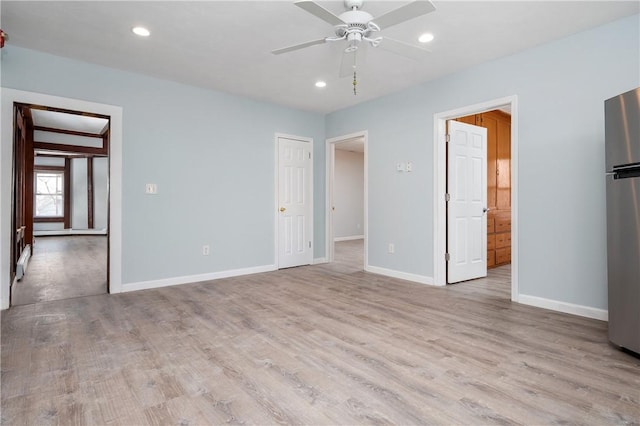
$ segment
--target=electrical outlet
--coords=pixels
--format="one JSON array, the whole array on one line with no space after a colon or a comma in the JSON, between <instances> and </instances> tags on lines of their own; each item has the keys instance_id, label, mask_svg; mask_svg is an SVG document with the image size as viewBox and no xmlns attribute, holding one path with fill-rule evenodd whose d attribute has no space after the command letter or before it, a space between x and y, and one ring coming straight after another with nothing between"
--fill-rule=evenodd
<instances>
[{"instance_id":1,"label":"electrical outlet","mask_svg":"<svg viewBox=\"0 0 640 426\"><path fill-rule=\"evenodd\" d=\"M148 194L157 194L157 185L148 183L145 187L145 193Z\"/></svg>"},{"instance_id":2,"label":"electrical outlet","mask_svg":"<svg viewBox=\"0 0 640 426\"><path fill-rule=\"evenodd\" d=\"M389 243L388 248L388 253L392 254L395 253L395 247L393 243Z\"/></svg>"},{"instance_id":3,"label":"electrical outlet","mask_svg":"<svg viewBox=\"0 0 640 426\"><path fill-rule=\"evenodd\" d=\"M399 172L404 172L405 170L405 163L399 162L396 165L396 171Z\"/></svg>"},{"instance_id":4,"label":"electrical outlet","mask_svg":"<svg viewBox=\"0 0 640 426\"><path fill-rule=\"evenodd\" d=\"M412 172L413 170L413 166L412 161L411 163L410 161L406 163L406 171L408 172Z\"/></svg>"},{"instance_id":5,"label":"electrical outlet","mask_svg":"<svg viewBox=\"0 0 640 426\"><path fill-rule=\"evenodd\" d=\"M210 246L208 245L203 245L202 248L202 255L207 256L210 254Z\"/></svg>"}]
</instances>

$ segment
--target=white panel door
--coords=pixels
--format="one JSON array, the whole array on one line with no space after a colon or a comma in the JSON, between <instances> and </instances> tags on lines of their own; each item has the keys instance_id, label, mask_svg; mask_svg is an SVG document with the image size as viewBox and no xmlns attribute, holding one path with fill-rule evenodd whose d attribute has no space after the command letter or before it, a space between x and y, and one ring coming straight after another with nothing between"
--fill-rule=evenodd
<instances>
[{"instance_id":1,"label":"white panel door","mask_svg":"<svg viewBox=\"0 0 640 426\"><path fill-rule=\"evenodd\" d=\"M284 268L311 264L313 259L312 242L313 225L312 220L312 206L311 143L287 138L278 137L278 216L278 268Z\"/></svg>"},{"instance_id":2,"label":"white panel door","mask_svg":"<svg viewBox=\"0 0 640 426\"><path fill-rule=\"evenodd\" d=\"M449 254L448 269L448 284L487 276L486 246L487 230L486 206L487 202L487 132L485 128L454 121L449 121L448 165L447 163L449 201L447 205L447 250Z\"/></svg>"}]
</instances>

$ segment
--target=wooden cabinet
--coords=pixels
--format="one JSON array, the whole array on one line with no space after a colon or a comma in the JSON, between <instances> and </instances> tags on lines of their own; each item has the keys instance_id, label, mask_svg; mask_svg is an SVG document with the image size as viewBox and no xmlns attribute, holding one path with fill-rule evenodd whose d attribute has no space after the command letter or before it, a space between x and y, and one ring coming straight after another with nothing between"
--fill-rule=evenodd
<instances>
[{"instance_id":1,"label":"wooden cabinet","mask_svg":"<svg viewBox=\"0 0 640 426\"><path fill-rule=\"evenodd\" d=\"M492 110L484 113L458 118L458 121L487 128L487 206L490 210L487 216L487 268L511 263L511 156L510 152L511 140L511 115L498 110Z\"/></svg>"},{"instance_id":2,"label":"wooden cabinet","mask_svg":"<svg viewBox=\"0 0 640 426\"><path fill-rule=\"evenodd\" d=\"M487 268L511 263L511 211L506 209L502 209L488 212L488 221L494 225L492 230L488 225L487 234Z\"/></svg>"}]
</instances>

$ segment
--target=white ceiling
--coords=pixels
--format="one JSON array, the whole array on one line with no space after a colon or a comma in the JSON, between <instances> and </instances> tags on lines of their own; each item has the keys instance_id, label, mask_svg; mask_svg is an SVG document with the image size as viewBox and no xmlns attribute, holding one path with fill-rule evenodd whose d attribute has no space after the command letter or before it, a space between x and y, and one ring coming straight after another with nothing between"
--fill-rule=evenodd
<instances>
[{"instance_id":1,"label":"white ceiling","mask_svg":"<svg viewBox=\"0 0 640 426\"><path fill-rule=\"evenodd\" d=\"M34 126L36 126L87 133L99 135L103 133L109 123L108 119L53 111L35 109L31 109L31 114Z\"/></svg>"},{"instance_id":2,"label":"white ceiling","mask_svg":"<svg viewBox=\"0 0 640 426\"><path fill-rule=\"evenodd\" d=\"M293 5L293 1L198 1L194 2L110 1L5 1L1 2L2 29L10 35L6 51L15 45L107 66L141 73L310 111L328 113L461 70L470 66L510 54L639 12L640 1L433 1L437 11L382 31L382 35L417 44L416 38L425 31L432 32L436 38L429 46L433 53L422 61L414 61L385 51L369 49L366 68L361 68L358 77L358 96L353 95L351 78L338 78L342 45L327 44L276 56L270 50L332 35L332 26ZM376 1L368 0L362 8L376 17L408 2L402 1ZM130 30L134 25L145 25L153 33L147 39L134 36ZM322 5L337 14L344 11L342 1L318 1ZM329 84L322 90L313 85L318 78Z\"/></svg>"},{"instance_id":3,"label":"white ceiling","mask_svg":"<svg viewBox=\"0 0 640 426\"><path fill-rule=\"evenodd\" d=\"M341 141L335 144L335 149L344 151L364 153L364 137L358 137L350 139L343 141Z\"/></svg>"}]
</instances>

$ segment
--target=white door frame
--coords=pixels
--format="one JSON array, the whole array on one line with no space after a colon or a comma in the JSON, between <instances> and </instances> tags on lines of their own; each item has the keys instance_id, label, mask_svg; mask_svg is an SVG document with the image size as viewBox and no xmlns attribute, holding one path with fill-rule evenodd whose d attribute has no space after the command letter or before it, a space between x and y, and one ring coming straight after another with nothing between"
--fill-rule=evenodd
<instances>
[{"instance_id":1,"label":"white door frame","mask_svg":"<svg viewBox=\"0 0 640 426\"><path fill-rule=\"evenodd\" d=\"M310 218L311 223L310 232L310 238L312 242L312 263L314 258L314 248L315 244L314 233L314 218L313 214L314 210L313 199L314 199L313 168L314 159L313 138L299 136L281 133L275 133L274 142L274 198L274 203L273 207L274 217L274 228L275 232L274 237L274 268L278 269L280 264L279 257L279 214L278 216L279 203L279 138L283 138L295 140L310 144L311 162L310 160L310 192L309 196L310 208Z\"/></svg>"},{"instance_id":2,"label":"white door frame","mask_svg":"<svg viewBox=\"0 0 640 426\"><path fill-rule=\"evenodd\" d=\"M434 114L434 192L435 196L434 207L434 285L446 286L446 263L445 259L447 235L446 222L446 121L451 119L509 106L511 110L511 234L512 238L511 285L511 300L517 302L519 298L518 275L519 258L518 253L518 126L518 102L517 95L505 97Z\"/></svg>"},{"instance_id":3,"label":"white door frame","mask_svg":"<svg viewBox=\"0 0 640 426\"><path fill-rule=\"evenodd\" d=\"M333 239L333 230L332 209L334 197L335 161L335 148L336 144L355 138L363 138L364 142L364 215L363 224L364 246L364 263L363 267L366 271L368 264L368 249L367 245L368 237L368 131L361 131L328 139L326 141L326 199L326 211L325 215L326 219L326 256L327 262L333 262L335 247Z\"/></svg>"},{"instance_id":4,"label":"white door frame","mask_svg":"<svg viewBox=\"0 0 640 426\"><path fill-rule=\"evenodd\" d=\"M11 226L11 181L13 154L13 102L42 105L65 109L92 112L110 116L109 179L109 281L109 293L122 293L122 128L123 112L122 107L117 106L12 89L1 88L1 105L0 118L3 124L0 136L0 198L1 202L0 217L0 309L7 309L9 305L10 270L9 259L11 237L9 233Z\"/></svg>"}]
</instances>

